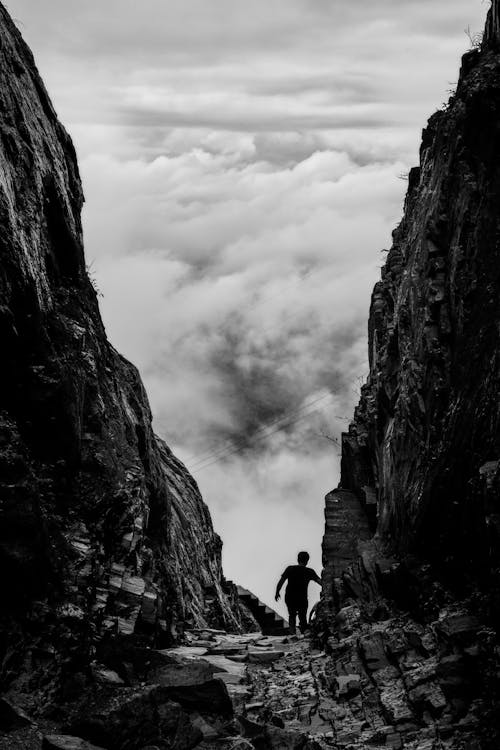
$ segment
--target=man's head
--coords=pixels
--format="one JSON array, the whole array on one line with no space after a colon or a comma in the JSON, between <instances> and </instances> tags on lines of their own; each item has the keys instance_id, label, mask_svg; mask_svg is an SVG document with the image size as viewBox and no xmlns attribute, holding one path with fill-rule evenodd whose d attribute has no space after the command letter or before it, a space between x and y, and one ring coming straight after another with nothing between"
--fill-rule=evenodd
<instances>
[{"instance_id":1,"label":"man's head","mask_svg":"<svg viewBox=\"0 0 500 750\"><path fill-rule=\"evenodd\" d=\"M300 565L307 565L310 556L309 555L306 551L302 551L298 553L297 560Z\"/></svg>"}]
</instances>

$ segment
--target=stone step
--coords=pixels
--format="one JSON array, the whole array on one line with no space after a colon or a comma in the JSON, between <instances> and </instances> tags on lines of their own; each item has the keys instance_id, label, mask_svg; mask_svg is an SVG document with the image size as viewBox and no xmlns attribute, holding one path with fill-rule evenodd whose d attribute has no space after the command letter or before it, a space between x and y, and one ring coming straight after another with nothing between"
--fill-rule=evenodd
<instances>
[{"instance_id":1,"label":"stone step","mask_svg":"<svg viewBox=\"0 0 500 750\"><path fill-rule=\"evenodd\" d=\"M247 589L238 584L237 590L240 601L245 604L253 615L260 626L264 635L284 635L288 633L288 624L280 615L267 605L260 601L257 596Z\"/></svg>"}]
</instances>

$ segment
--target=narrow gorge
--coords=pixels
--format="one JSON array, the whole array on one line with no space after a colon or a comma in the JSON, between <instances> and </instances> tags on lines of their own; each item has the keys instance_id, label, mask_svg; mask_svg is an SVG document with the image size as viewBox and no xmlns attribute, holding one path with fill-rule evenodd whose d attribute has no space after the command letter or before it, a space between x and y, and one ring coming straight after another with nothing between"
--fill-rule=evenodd
<instances>
[{"instance_id":1,"label":"narrow gorge","mask_svg":"<svg viewBox=\"0 0 500 750\"><path fill-rule=\"evenodd\" d=\"M309 638L286 634L286 625L252 594L224 577L220 541L194 478L154 432L148 399L137 370L109 344L85 261L81 219L83 195L73 143L58 120L31 53L4 6L0 3L0 328L4 353L0 373L0 748L38 750L246 750L341 750L497 750L500 740L500 406L500 0L492 0L482 41L464 55L457 87L445 108L433 115L423 133L419 166L411 170L403 215L372 297L368 328L370 372L350 426L342 438L341 483L326 496L322 594Z\"/></svg>"}]
</instances>

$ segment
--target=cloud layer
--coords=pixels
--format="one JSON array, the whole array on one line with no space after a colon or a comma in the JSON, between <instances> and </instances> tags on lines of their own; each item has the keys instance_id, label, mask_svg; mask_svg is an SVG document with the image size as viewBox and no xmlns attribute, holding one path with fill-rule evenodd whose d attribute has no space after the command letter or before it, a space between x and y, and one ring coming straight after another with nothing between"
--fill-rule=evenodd
<instances>
[{"instance_id":1,"label":"cloud layer","mask_svg":"<svg viewBox=\"0 0 500 750\"><path fill-rule=\"evenodd\" d=\"M101 306L111 341L140 367L151 399L157 429L194 472L223 537L226 573L270 602L277 577L300 549L308 547L319 570L324 494L338 482L337 440L352 411L366 367L366 324L370 292L400 213L407 170L416 161L420 129L457 80L460 53L468 46L464 29L480 30L487 7L481 0L450 2L375 0L371 3L325 2L318 0L257 0L250 4L234 0L146 0L141 4L128 0L51 0L50 4L13 0L8 4L33 50L59 113L76 141L87 200L84 216L87 257L102 295Z\"/></svg>"}]
</instances>

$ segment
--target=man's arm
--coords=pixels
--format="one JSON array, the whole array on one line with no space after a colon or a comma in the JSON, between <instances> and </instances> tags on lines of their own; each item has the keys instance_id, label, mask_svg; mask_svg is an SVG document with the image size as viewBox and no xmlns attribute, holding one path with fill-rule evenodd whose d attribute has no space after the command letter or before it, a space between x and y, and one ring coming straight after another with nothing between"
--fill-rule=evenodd
<instances>
[{"instance_id":1,"label":"man's arm","mask_svg":"<svg viewBox=\"0 0 500 750\"><path fill-rule=\"evenodd\" d=\"M280 591L288 576L288 567L282 575L276 587L275 600L278 601L280 597Z\"/></svg>"},{"instance_id":2,"label":"man's arm","mask_svg":"<svg viewBox=\"0 0 500 750\"><path fill-rule=\"evenodd\" d=\"M311 579L320 585L322 585L322 581L321 579L314 570L311 570L312 574Z\"/></svg>"}]
</instances>

